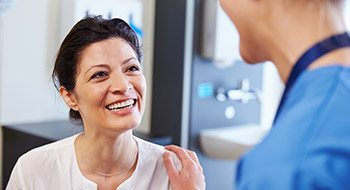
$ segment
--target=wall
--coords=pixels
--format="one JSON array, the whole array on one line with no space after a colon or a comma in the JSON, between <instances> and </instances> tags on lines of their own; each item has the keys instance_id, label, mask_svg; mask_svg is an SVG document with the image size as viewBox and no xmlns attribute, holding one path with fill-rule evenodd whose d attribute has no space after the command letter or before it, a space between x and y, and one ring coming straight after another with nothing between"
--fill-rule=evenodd
<instances>
[{"instance_id":1,"label":"wall","mask_svg":"<svg viewBox=\"0 0 350 190\"><path fill-rule=\"evenodd\" d=\"M38 0L34 1L26 0L16 0L13 5L3 16L3 27L1 28L3 35L2 47L3 45L1 76L1 124L8 124L23 123L62 119L66 118L66 112L61 100L58 98L59 94L54 90L50 77L50 73L58 46L57 20L58 0Z\"/></svg>"},{"instance_id":2,"label":"wall","mask_svg":"<svg viewBox=\"0 0 350 190\"><path fill-rule=\"evenodd\" d=\"M144 32L143 43L143 59L144 73L146 78L147 86L146 108L140 125L137 129L138 130L146 133L150 132L151 118L152 93L152 84L153 76L152 78L153 64L153 57L154 49L153 51L154 39L154 34L155 12L155 0L143 0L144 9L143 28Z\"/></svg>"},{"instance_id":3,"label":"wall","mask_svg":"<svg viewBox=\"0 0 350 190\"><path fill-rule=\"evenodd\" d=\"M1 28L3 28L2 22L2 18L0 14L0 78L1 78L2 68L2 48L3 50L2 45L2 32ZM2 139L2 128L1 128L0 129L0 163L2 163L2 143L3 145L2 141L3 137ZM0 108L2 104L1 103L1 80L0 81ZM0 164L0 179L2 179L2 168ZM2 180L0 180L0 189L4 189L2 187ZM0 110L0 120L1 122L1 108ZM1 126L1 124L0 122L0 128Z\"/></svg>"},{"instance_id":4,"label":"wall","mask_svg":"<svg viewBox=\"0 0 350 190\"><path fill-rule=\"evenodd\" d=\"M346 1L345 5L344 18L346 18L346 19L345 21L348 29L350 32L350 1Z\"/></svg>"},{"instance_id":5,"label":"wall","mask_svg":"<svg viewBox=\"0 0 350 190\"><path fill-rule=\"evenodd\" d=\"M3 33L1 29L3 28L2 22L3 23L1 15L0 16L0 80L1 78L2 68L2 54L3 50L2 45L2 33ZM0 129L0 162L1 164L3 159L2 160L3 144L3 135L2 128L1 128ZM1 84L1 80L0 81L0 108L2 104L1 91L2 88ZM2 179L2 164L0 166L0 179ZM2 187L2 180L0 180L0 189L4 189ZM0 127L1 127L1 114L1 109L0 112Z\"/></svg>"},{"instance_id":6,"label":"wall","mask_svg":"<svg viewBox=\"0 0 350 190\"><path fill-rule=\"evenodd\" d=\"M0 32L0 125L5 124L25 123L66 118L66 113L61 102L56 98L58 95L52 87L50 80L50 71L58 45L57 38L57 6L58 0L38 0L34 1L26 0L15 0L11 8L1 15ZM0 135L2 138L2 131Z\"/></svg>"}]
</instances>

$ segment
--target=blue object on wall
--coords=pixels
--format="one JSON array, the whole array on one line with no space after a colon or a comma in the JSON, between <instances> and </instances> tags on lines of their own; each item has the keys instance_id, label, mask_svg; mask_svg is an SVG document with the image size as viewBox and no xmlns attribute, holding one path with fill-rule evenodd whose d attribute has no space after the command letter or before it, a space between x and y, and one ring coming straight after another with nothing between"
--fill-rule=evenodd
<instances>
[{"instance_id":1,"label":"blue object on wall","mask_svg":"<svg viewBox=\"0 0 350 190\"><path fill-rule=\"evenodd\" d=\"M202 99L209 98L213 97L214 95L214 87L212 83L201 83L198 85L197 92L198 98Z\"/></svg>"}]
</instances>

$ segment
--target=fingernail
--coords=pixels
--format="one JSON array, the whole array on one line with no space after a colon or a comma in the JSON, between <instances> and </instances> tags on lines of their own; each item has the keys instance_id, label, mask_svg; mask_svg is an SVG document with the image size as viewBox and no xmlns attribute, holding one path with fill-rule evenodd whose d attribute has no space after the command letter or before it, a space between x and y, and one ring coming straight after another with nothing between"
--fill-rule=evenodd
<instances>
[{"instance_id":1,"label":"fingernail","mask_svg":"<svg viewBox=\"0 0 350 190\"><path fill-rule=\"evenodd\" d=\"M169 152L164 152L163 157L165 158L169 158L169 154L170 156Z\"/></svg>"}]
</instances>

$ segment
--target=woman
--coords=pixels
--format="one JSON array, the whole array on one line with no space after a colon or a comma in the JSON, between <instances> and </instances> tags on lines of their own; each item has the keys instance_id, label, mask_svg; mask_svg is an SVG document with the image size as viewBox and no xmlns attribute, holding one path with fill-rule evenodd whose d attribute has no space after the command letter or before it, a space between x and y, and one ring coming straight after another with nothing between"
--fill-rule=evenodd
<instances>
[{"instance_id":1,"label":"woman","mask_svg":"<svg viewBox=\"0 0 350 190\"><path fill-rule=\"evenodd\" d=\"M33 150L21 156L13 170L7 189L9 190L22 189L44 190L51 189L92 189L106 190L115 189L121 190L140 189L151 189L155 190L170 189L168 177L162 162L163 147L144 141L132 135L132 130L139 125L145 106L146 84L142 71L140 46L136 35L127 23L119 19L106 20L99 17L88 17L77 23L63 41L57 56L52 76L61 95L70 109L70 119L83 125L84 132L68 138ZM173 157L172 159L180 166L179 162Z\"/></svg>"},{"instance_id":2,"label":"woman","mask_svg":"<svg viewBox=\"0 0 350 190\"><path fill-rule=\"evenodd\" d=\"M350 181L350 85L350 37L346 30L343 14L344 0L219 0L222 6L238 30L240 38L240 52L243 59L248 63L254 64L266 61L272 61L276 67L282 80L286 83L286 88L277 113L273 127L265 139L239 161L236 178L236 189L267 189L272 190L313 189L349 189ZM170 180L173 185L184 184L184 179L180 175L170 175ZM166 166L171 174L175 170L168 159ZM185 167L182 172L191 172L191 167ZM188 188L192 185L190 181L186 181ZM186 157L183 161L189 162L190 157ZM202 175L197 169L197 175Z\"/></svg>"}]
</instances>

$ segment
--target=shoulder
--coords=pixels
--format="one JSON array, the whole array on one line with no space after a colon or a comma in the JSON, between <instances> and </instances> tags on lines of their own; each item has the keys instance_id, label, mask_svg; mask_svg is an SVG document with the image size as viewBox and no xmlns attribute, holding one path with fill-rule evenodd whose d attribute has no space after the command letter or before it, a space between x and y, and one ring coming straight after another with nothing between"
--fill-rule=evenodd
<instances>
[{"instance_id":1,"label":"shoulder","mask_svg":"<svg viewBox=\"0 0 350 190\"><path fill-rule=\"evenodd\" d=\"M348 114L350 111L350 87L350 68L339 66L332 66L305 72L300 78L300 79L291 90L286 102L281 111L280 116L275 125L275 129L271 131L279 135L274 135L274 139L283 139L298 140L293 142L299 144L302 142L305 143L301 138L306 139L302 135L315 134L325 130L336 132L336 129L349 130L346 126L350 125L350 121L348 119ZM348 132L344 134L350 134Z\"/></svg>"},{"instance_id":2,"label":"shoulder","mask_svg":"<svg viewBox=\"0 0 350 190\"><path fill-rule=\"evenodd\" d=\"M153 160L157 160L160 164L163 164L163 155L165 151L167 151L163 146L150 142L144 140L137 137L135 137L136 140L138 144L141 154L147 155L147 159ZM170 152L171 156L172 160L173 158L174 163L180 166L181 165L180 162L179 158L172 152Z\"/></svg>"},{"instance_id":3,"label":"shoulder","mask_svg":"<svg viewBox=\"0 0 350 190\"><path fill-rule=\"evenodd\" d=\"M348 161L342 160L328 155L324 157L326 163L322 163L322 158L314 159L308 159L309 161L304 160L301 164L285 163L272 163L262 166L254 168L250 167L250 173L246 170L242 171L242 160L239 164L236 177L236 181L238 189L248 189L246 190L261 189L278 190L282 189L286 190L303 189L327 189L331 190L342 189L347 189L349 185L349 181L350 169Z\"/></svg>"},{"instance_id":4,"label":"shoulder","mask_svg":"<svg viewBox=\"0 0 350 190\"><path fill-rule=\"evenodd\" d=\"M319 97L325 97L325 95L334 94L335 92L334 90L343 88L350 89L350 67L346 67L337 65L335 66L331 66L323 67L303 72L291 89L290 94L295 94L289 96L289 99L303 100L304 99L313 99ZM299 94L302 93L302 96Z\"/></svg>"},{"instance_id":5,"label":"shoulder","mask_svg":"<svg viewBox=\"0 0 350 190\"><path fill-rule=\"evenodd\" d=\"M165 151L167 151L163 146L149 142L139 138L135 137L138 143L139 149L140 159L141 165L147 164L145 165L155 167L156 170L161 170L159 171L165 172L165 169L163 161L163 155ZM181 163L178 157L172 152L170 152L171 156L172 159L176 167L179 169L181 168Z\"/></svg>"},{"instance_id":6,"label":"shoulder","mask_svg":"<svg viewBox=\"0 0 350 190\"><path fill-rule=\"evenodd\" d=\"M60 179L62 176L65 177L69 175L67 174L71 168L72 160L74 156L74 141L77 135L52 143L36 148L26 153L19 158L12 172L7 188L10 189L19 189L27 187L35 187L35 189L47 189L48 184L55 184L52 186L58 187L57 185L61 186L67 184L61 184L62 181L68 181Z\"/></svg>"},{"instance_id":7,"label":"shoulder","mask_svg":"<svg viewBox=\"0 0 350 190\"><path fill-rule=\"evenodd\" d=\"M135 137L138 144L139 150L139 156L136 169L134 178L133 182L135 183L135 189L145 189L146 186L148 190L149 189L169 189L169 178L166 171L163 160L163 155L165 151L166 151L164 147L150 142L148 142L139 138ZM178 168L182 168L179 160L172 152L172 157L175 164Z\"/></svg>"},{"instance_id":8,"label":"shoulder","mask_svg":"<svg viewBox=\"0 0 350 190\"><path fill-rule=\"evenodd\" d=\"M283 190L306 189L345 189L338 184L333 183L332 179L323 178L323 176L301 168L291 167L287 165L279 164L275 165L270 165L270 169L256 169L253 175L246 175L241 172L237 172L237 189L255 190L256 189Z\"/></svg>"},{"instance_id":9,"label":"shoulder","mask_svg":"<svg viewBox=\"0 0 350 190\"><path fill-rule=\"evenodd\" d=\"M134 137L134 138L136 141L141 152L142 151L152 152L152 155L157 157L162 154L163 154L164 150L164 147L160 145L147 141L137 137Z\"/></svg>"},{"instance_id":10,"label":"shoulder","mask_svg":"<svg viewBox=\"0 0 350 190\"><path fill-rule=\"evenodd\" d=\"M23 171L38 171L38 169L43 170L53 167L61 162L58 161L68 155L74 154L74 141L77 135L75 135L64 139L48 144L31 150L28 152L24 154L18 159L17 164L22 170Z\"/></svg>"},{"instance_id":11,"label":"shoulder","mask_svg":"<svg viewBox=\"0 0 350 190\"><path fill-rule=\"evenodd\" d=\"M50 153L51 154L55 152L59 152L65 150L66 148L74 146L74 142L76 138L79 135L73 135L75 136L68 137L64 139L58 141L45 145L33 149L21 156L22 159L30 159L30 158L38 156L41 157L46 153Z\"/></svg>"},{"instance_id":12,"label":"shoulder","mask_svg":"<svg viewBox=\"0 0 350 190\"><path fill-rule=\"evenodd\" d=\"M311 72L306 76L302 85L296 86L288 105L284 108L284 112L264 140L245 156L239 163L237 179L240 185L246 186L261 185L261 186L269 184L280 188L264 188L267 189L292 189L294 188L283 187L284 184L290 184L294 185L295 189L308 189L307 186L314 184L314 189L331 189L335 187L338 189L344 189L348 183L350 174L350 162L347 155L349 155L350 132L348 115L350 111L350 74L350 68L338 67L333 67ZM275 176L279 176L281 183L274 180Z\"/></svg>"}]
</instances>

